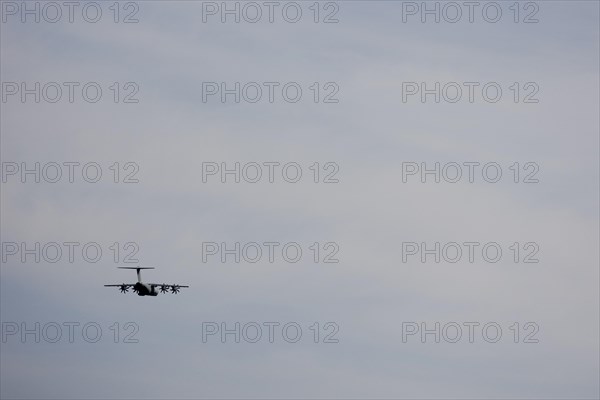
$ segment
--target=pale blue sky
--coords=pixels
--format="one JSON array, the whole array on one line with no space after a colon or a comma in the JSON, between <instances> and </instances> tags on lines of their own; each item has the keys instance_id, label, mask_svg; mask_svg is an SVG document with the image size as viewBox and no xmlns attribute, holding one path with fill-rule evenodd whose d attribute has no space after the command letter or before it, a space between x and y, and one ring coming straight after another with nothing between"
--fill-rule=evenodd
<instances>
[{"instance_id":1,"label":"pale blue sky","mask_svg":"<svg viewBox=\"0 0 600 400\"><path fill-rule=\"evenodd\" d=\"M298 23L202 24L202 2L139 2L138 24L114 24L108 17L97 23L23 24L10 19L1 25L1 81L97 81L107 88L113 81L138 83L140 104L26 103L11 101L1 104L1 161L95 161L104 165L134 160L140 167L138 184L89 183L22 184L13 180L2 185L2 242L97 241L105 248L114 242L138 242L140 263L159 267L142 275L147 280L191 285L183 294L143 298L102 287L104 283L132 282L133 273L117 270L110 257L97 264L23 263L13 259L1 265L1 321L34 322L96 321L105 328L117 321L139 323L138 344L114 344L111 337L98 343L2 343L0 396L9 398L599 398L599 294L598 255L599 9L597 1L539 2L538 24L514 24L509 13L500 22L402 23L401 2L368 1L339 2L338 24L314 24L308 16ZM508 257L499 263L402 264L400 250L403 241L457 241L536 242L540 245L539 264L513 264ZM539 163L540 184L486 183L430 184L402 183L401 167L404 162L495 161L507 167L515 161ZM241 184L201 183L202 162L337 162L340 184L318 185L306 179L297 184ZM313 82L337 82L340 103L203 103L201 89L204 81L298 81L305 89ZM339 264L288 263L201 263L202 242L245 242L338 242ZM506 89L513 82L537 82L540 103L402 103L402 82L497 81ZM202 322L296 321L304 327L333 320L340 326L338 344L313 344L308 335L299 343L201 343ZM402 321L496 321L506 330L501 343L401 343ZM514 344L507 329L514 322L538 322L540 344Z\"/></svg>"}]
</instances>

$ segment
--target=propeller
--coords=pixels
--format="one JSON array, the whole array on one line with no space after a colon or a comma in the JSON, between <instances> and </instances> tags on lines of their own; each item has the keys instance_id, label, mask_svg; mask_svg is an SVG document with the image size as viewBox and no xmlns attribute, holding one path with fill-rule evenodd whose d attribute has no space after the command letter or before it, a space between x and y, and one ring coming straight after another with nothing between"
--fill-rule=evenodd
<instances>
[{"instance_id":1,"label":"propeller","mask_svg":"<svg viewBox=\"0 0 600 400\"><path fill-rule=\"evenodd\" d=\"M138 288L134 285L132 288L132 289L134 293L138 293Z\"/></svg>"},{"instance_id":2,"label":"propeller","mask_svg":"<svg viewBox=\"0 0 600 400\"><path fill-rule=\"evenodd\" d=\"M120 287L119 290L123 293L129 292L128 291L128 287L127 285L123 283Z\"/></svg>"},{"instance_id":3,"label":"propeller","mask_svg":"<svg viewBox=\"0 0 600 400\"><path fill-rule=\"evenodd\" d=\"M163 284L160 287L160 292L163 293L167 293L169 288L169 285Z\"/></svg>"},{"instance_id":4,"label":"propeller","mask_svg":"<svg viewBox=\"0 0 600 400\"><path fill-rule=\"evenodd\" d=\"M172 285L171 288L171 293L176 294L180 291L180 286L176 285Z\"/></svg>"}]
</instances>

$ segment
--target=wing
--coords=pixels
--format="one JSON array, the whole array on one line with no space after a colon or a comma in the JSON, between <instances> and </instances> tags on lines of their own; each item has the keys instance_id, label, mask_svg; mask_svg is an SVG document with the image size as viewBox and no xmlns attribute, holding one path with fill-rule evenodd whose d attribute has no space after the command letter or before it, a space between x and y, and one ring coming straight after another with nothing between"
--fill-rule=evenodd
<instances>
[{"instance_id":1,"label":"wing","mask_svg":"<svg viewBox=\"0 0 600 400\"><path fill-rule=\"evenodd\" d=\"M170 290L171 293L176 294L180 291L180 288L189 288L189 286L183 285L179 285L175 284L171 285L162 283L163 284L149 283L148 285L152 286L153 289L158 287L161 293L166 293Z\"/></svg>"},{"instance_id":2,"label":"wing","mask_svg":"<svg viewBox=\"0 0 600 400\"><path fill-rule=\"evenodd\" d=\"M190 287L186 285L182 285L174 284L175 285L168 284L146 283L154 287L160 287L162 286L171 287L175 286L179 288L188 288ZM117 285L115 286L119 286L121 285ZM109 285L104 285L107 286Z\"/></svg>"},{"instance_id":3,"label":"wing","mask_svg":"<svg viewBox=\"0 0 600 400\"><path fill-rule=\"evenodd\" d=\"M125 287L130 288L128 287L133 287L136 285L134 284L108 284L103 286L108 287Z\"/></svg>"},{"instance_id":4,"label":"wing","mask_svg":"<svg viewBox=\"0 0 600 400\"><path fill-rule=\"evenodd\" d=\"M103 286L108 287L119 287L119 290L123 293L125 293L129 291L129 288L133 288L134 292L136 292L135 285L136 284L126 284L122 283L124 284L108 284Z\"/></svg>"}]
</instances>

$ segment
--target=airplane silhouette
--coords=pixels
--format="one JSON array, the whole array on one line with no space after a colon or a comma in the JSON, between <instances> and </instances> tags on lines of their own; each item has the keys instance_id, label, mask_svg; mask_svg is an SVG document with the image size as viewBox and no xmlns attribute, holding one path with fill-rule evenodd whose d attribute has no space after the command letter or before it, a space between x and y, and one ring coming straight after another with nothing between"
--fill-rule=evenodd
<instances>
[{"instance_id":1,"label":"airplane silhouette","mask_svg":"<svg viewBox=\"0 0 600 400\"><path fill-rule=\"evenodd\" d=\"M171 294L177 294L180 290L180 288L189 288L189 286L173 284L174 285L150 283L143 283L141 280L141 269L154 269L154 267L117 267L121 269L135 269L137 273L138 282L134 284L113 284L103 285L106 287L119 287L121 292L124 293L128 292L130 287L139 296L156 296L160 293L166 293L170 290Z\"/></svg>"}]
</instances>

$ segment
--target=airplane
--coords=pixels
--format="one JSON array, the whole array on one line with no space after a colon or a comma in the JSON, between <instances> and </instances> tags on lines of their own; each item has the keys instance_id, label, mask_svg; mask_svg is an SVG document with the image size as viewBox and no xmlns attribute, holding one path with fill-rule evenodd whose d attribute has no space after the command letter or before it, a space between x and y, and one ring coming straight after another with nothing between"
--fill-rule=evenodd
<instances>
[{"instance_id":1,"label":"airplane","mask_svg":"<svg viewBox=\"0 0 600 400\"><path fill-rule=\"evenodd\" d=\"M135 269L137 273L138 282L134 284L113 284L103 285L106 287L119 287L121 292L124 293L128 292L130 286L138 296L157 296L159 292L164 293L168 292L170 290L172 294L177 294L180 290L180 288L189 288L189 286L172 284L174 285L147 283L143 283L141 280L141 275L140 271L143 269L154 269L154 267L117 267L121 269Z\"/></svg>"}]
</instances>

